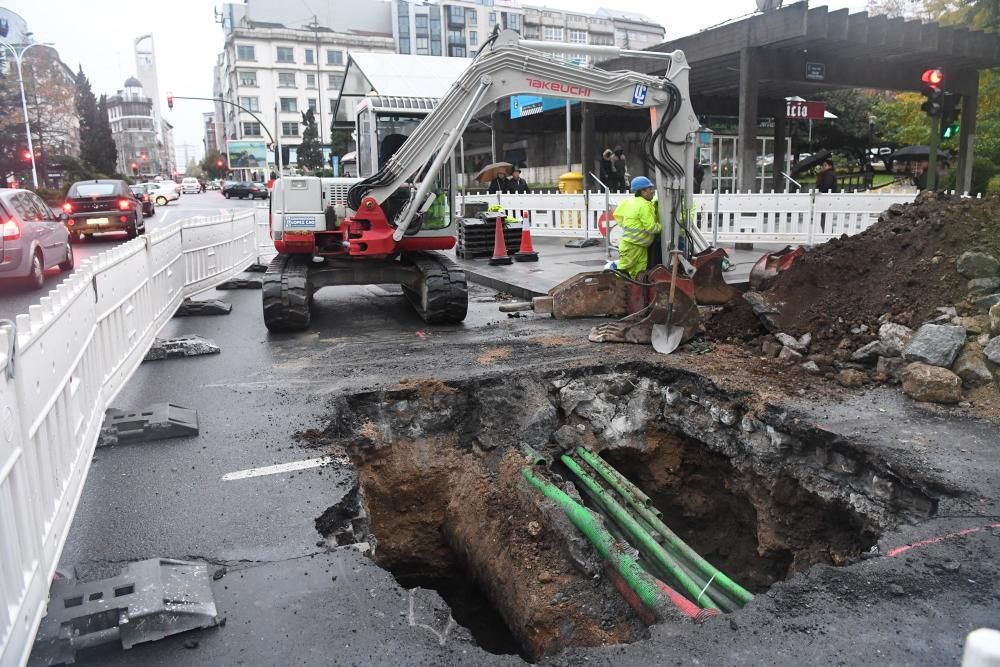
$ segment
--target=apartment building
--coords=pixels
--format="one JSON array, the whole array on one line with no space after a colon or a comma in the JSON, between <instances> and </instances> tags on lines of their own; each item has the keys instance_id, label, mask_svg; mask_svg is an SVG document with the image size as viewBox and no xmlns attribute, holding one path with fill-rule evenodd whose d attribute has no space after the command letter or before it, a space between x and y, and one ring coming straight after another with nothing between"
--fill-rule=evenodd
<instances>
[{"instance_id":1,"label":"apartment building","mask_svg":"<svg viewBox=\"0 0 1000 667\"><path fill-rule=\"evenodd\" d=\"M450 0L441 2L430 0L395 0L392 5L392 29L398 52L403 54L458 57L472 57L496 26L517 31L522 31L524 12L516 0L484 0L477 2L470 0Z\"/></svg>"},{"instance_id":2,"label":"apartment building","mask_svg":"<svg viewBox=\"0 0 1000 667\"><path fill-rule=\"evenodd\" d=\"M145 94L141 83L136 77L129 77L124 83L124 87L107 100L108 114L113 137L117 148L117 162L120 173L140 175L150 177L160 174L161 167L159 146L152 99Z\"/></svg>"}]
</instances>

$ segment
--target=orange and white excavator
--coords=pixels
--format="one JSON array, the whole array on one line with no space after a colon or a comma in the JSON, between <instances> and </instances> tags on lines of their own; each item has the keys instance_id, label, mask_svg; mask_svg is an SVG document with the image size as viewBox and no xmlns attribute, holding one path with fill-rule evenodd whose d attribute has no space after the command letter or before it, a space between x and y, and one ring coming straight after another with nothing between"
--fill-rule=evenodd
<instances>
[{"instance_id":1,"label":"orange and white excavator","mask_svg":"<svg viewBox=\"0 0 1000 667\"><path fill-rule=\"evenodd\" d=\"M460 322L466 315L468 299L465 271L439 252L453 247L457 239L452 213L451 164L462 133L478 111L491 102L513 95L529 94L637 109L649 109L653 125L648 158L655 166L655 176L665 249L672 247L678 232L678 219L685 207L685 187L692 181L694 132L700 127L687 93L689 67L682 52L631 51L610 47L523 40L513 31L495 31L460 77L388 159L372 175L352 181L314 177L284 177L276 181L271 199L271 235L278 253L264 275L263 306L265 325L274 332L308 328L313 293L323 286L398 283L423 319L430 323ZM662 59L666 75L653 76L631 71L608 71L568 63L554 54L560 52Z\"/></svg>"}]
</instances>

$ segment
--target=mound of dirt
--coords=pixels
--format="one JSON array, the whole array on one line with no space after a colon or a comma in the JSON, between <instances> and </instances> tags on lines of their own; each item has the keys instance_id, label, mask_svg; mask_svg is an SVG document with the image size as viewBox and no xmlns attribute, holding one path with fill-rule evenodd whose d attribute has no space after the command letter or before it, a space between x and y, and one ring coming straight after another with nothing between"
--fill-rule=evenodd
<instances>
[{"instance_id":1,"label":"mound of dirt","mask_svg":"<svg viewBox=\"0 0 1000 667\"><path fill-rule=\"evenodd\" d=\"M848 331L863 324L875 329L881 316L914 328L932 317L936 308L960 303L966 295L966 280L955 271L957 257L967 250L979 250L1000 256L1000 199L963 199L925 192L912 204L894 208L884 214L879 222L860 234L841 237L824 243L802 257L765 292L765 299L780 312L781 330L794 335L811 332L819 348L828 348L843 338Z\"/></svg>"}]
</instances>

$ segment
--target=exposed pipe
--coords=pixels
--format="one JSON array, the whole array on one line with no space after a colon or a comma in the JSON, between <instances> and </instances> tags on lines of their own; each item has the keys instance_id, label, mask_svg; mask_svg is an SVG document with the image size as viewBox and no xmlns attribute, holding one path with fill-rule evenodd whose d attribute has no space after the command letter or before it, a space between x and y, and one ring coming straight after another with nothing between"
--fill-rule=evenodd
<instances>
[{"instance_id":1,"label":"exposed pipe","mask_svg":"<svg viewBox=\"0 0 1000 667\"><path fill-rule=\"evenodd\" d=\"M613 537L596 519L592 513L556 486L538 477L529 467L522 469L521 474L531 485L545 496L558 504L572 524L586 537L599 553L621 576L646 607L653 611L659 619L676 618L677 608L659 585L657 579L643 569L638 563L635 557L625 553L619 549Z\"/></svg>"},{"instance_id":2,"label":"exposed pipe","mask_svg":"<svg viewBox=\"0 0 1000 667\"><path fill-rule=\"evenodd\" d=\"M700 572L722 588L741 603L745 604L753 599L753 595L703 558L670 529L660 518L662 513L653 506L648 496L639 489L620 473L595 454L581 447L577 447L576 453L625 499L630 506L660 535L667 546L693 564Z\"/></svg>"},{"instance_id":3,"label":"exposed pipe","mask_svg":"<svg viewBox=\"0 0 1000 667\"><path fill-rule=\"evenodd\" d=\"M699 606L718 609L715 602L705 597L703 588L690 578L671 555L615 500L607 494L603 488L569 456L562 455L561 460L588 489L599 497L605 509L612 517L658 565L664 568L681 586Z\"/></svg>"}]
</instances>

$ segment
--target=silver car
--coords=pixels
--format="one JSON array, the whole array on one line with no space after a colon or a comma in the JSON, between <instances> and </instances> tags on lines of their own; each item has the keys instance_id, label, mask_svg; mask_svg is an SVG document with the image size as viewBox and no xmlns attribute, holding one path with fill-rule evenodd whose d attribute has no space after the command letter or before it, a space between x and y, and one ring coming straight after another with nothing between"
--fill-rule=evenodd
<instances>
[{"instance_id":1,"label":"silver car","mask_svg":"<svg viewBox=\"0 0 1000 667\"><path fill-rule=\"evenodd\" d=\"M0 279L26 279L33 288L40 289L44 283L44 272L55 265L66 272L74 269L74 256L67 228L58 215L33 192L15 189L0 189Z\"/></svg>"}]
</instances>

